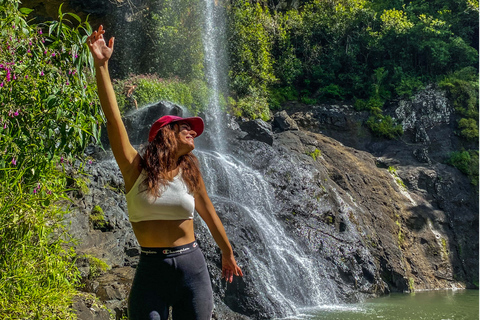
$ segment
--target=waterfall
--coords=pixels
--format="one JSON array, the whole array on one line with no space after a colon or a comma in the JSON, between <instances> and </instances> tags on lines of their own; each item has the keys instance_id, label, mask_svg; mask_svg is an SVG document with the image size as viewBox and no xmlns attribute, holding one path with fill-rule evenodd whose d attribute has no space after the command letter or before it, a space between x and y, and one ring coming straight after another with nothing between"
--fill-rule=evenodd
<instances>
[{"instance_id":1,"label":"waterfall","mask_svg":"<svg viewBox=\"0 0 480 320\"><path fill-rule=\"evenodd\" d=\"M204 0L205 4L204 15L205 19L203 33L203 38L205 57L205 74L209 88L211 91L209 99L209 108L206 120L212 128L212 136L215 143L213 147L222 152L226 151L225 145L222 139L222 125L224 122L224 116L220 104L220 95L226 88L226 77L224 76L226 73L226 51L222 44L224 43L223 38L225 34L225 10L223 5L218 5L218 1Z\"/></svg>"},{"instance_id":2,"label":"waterfall","mask_svg":"<svg viewBox=\"0 0 480 320\"><path fill-rule=\"evenodd\" d=\"M242 249L247 256L249 263L248 268L253 277L258 294L264 305L274 305L282 310L276 310L277 315L293 315L298 313L299 308L337 302L333 287L325 274L324 267L320 261L308 256L299 245L289 238L275 216L276 208L273 189L260 173L248 167L230 154L223 141L225 128L224 116L219 103L220 91L226 85L220 80L225 78L226 69L219 68L225 66L225 62L219 60L225 57L223 44L221 40L225 30L224 23L225 14L223 5L211 0L205 0L205 19L203 37L205 55L206 77L212 93L207 118L207 130L211 132L213 146L209 146L210 151L197 150L196 153L200 161L202 170L209 194L217 210L229 215L228 220L242 221L244 225L240 225L235 229L252 228L261 241L253 243Z\"/></svg>"}]
</instances>

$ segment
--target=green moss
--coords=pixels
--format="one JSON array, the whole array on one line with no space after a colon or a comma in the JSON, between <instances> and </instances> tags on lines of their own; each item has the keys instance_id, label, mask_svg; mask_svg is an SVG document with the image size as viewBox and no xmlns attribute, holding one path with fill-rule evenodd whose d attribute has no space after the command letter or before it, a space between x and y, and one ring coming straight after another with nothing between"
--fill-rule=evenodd
<instances>
[{"instance_id":1,"label":"green moss","mask_svg":"<svg viewBox=\"0 0 480 320\"><path fill-rule=\"evenodd\" d=\"M409 291L411 292L415 292L415 286L414 286L415 284L414 279L410 277L411 278L408 278Z\"/></svg>"},{"instance_id":2,"label":"green moss","mask_svg":"<svg viewBox=\"0 0 480 320\"><path fill-rule=\"evenodd\" d=\"M448 257L449 251L447 247L447 244L446 239L442 238L441 237L442 251L442 252L446 260Z\"/></svg>"},{"instance_id":3,"label":"green moss","mask_svg":"<svg viewBox=\"0 0 480 320\"><path fill-rule=\"evenodd\" d=\"M398 219L396 222L395 220L396 225L399 227L398 236L398 242L399 246L402 246L404 242L405 239L405 235L402 233L401 224Z\"/></svg>"},{"instance_id":4,"label":"green moss","mask_svg":"<svg viewBox=\"0 0 480 320\"><path fill-rule=\"evenodd\" d=\"M75 188L76 188L80 191L82 195L88 195L90 191L88 187L88 184L91 182L89 178L82 176L81 176L77 178L74 178L75 182Z\"/></svg>"},{"instance_id":5,"label":"green moss","mask_svg":"<svg viewBox=\"0 0 480 320\"><path fill-rule=\"evenodd\" d=\"M89 221L91 222L94 229L103 229L107 227L108 226L108 222L106 221L103 209L100 206L96 205L92 210L89 217Z\"/></svg>"},{"instance_id":6,"label":"green moss","mask_svg":"<svg viewBox=\"0 0 480 320\"><path fill-rule=\"evenodd\" d=\"M93 279L97 277L103 272L109 270L110 268L107 263L100 259L94 256L87 254L83 256L88 260L89 264L89 273L88 277L89 279Z\"/></svg>"},{"instance_id":7,"label":"green moss","mask_svg":"<svg viewBox=\"0 0 480 320\"><path fill-rule=\"evenodd\" d=\"M316 149L312 152L306 152L306 154L310 156L314 161L318 160L316 159L321 156L321 151L319 149L315 148Z\"/></svg>"}]
</instances>

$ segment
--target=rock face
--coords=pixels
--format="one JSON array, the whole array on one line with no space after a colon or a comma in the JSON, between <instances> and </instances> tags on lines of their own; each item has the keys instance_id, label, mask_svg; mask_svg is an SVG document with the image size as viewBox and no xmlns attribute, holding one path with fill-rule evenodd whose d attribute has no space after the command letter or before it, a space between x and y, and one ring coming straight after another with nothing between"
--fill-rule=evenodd
<instances>
[{"instance_id":1,"label":"rock face","mask_svg":"<svg viewBox=\"0 0 480 320\"><path fill-rule=\"evenodd\" d=\"M412 244L427 253L429 263L424 263L425 269L440 270L432 273L431 277L438 279L460 280L475 288L478 280L478 189L469 183L468 179L457 170L444 164L449 153L460 150L463 142L454 134L456 117L443 91L437 89L433 86L429 86L409 100L392 102L384 112L402 124L405 134L399 141L390 141L377 138L371 135L361 124L366 118L365 113L350 111L354 109L349 107L347 112L339 112L336 106L316 106L307 111L296 105L291 106L290 115L303 129L326 134L345 144L358 150L364 150L375 156L380 167L391 168L396 178L404 184L409 195L417 205L403 219L412 236ZM410 246L404 250L406 255L412 255L417 250ZM417 252L415 257L409 256L406 261L419 261ZM441 246L441 250L433 249L433 243ZM478 145L470 145L465 148L478 149ZM417 267L412 267L412 272L416 272ZM431 233L428 237L423 232Z\"/></svg>"},{"instance_id":2,"label":"rock face","mask_svg":"<svg viewBox=\"0 0 480 320\"><path fill-rule=\"evenodd\" d=\"M439 162L442 150L457 143L454 134L437 134L451 131L451 120L446 119L448 110L430 118L405 102L392 107L391 114L400 114L405 121L405 141L384 141L372 136L357 122L366 116L341 106L318 106L307 110L298 105L276 116L272 128L261 122L228 126L225 136L232 156L268 184L273 200L273 214L282 234L292 240L308 256L323 266L322 277L331 293L338 301L351 302L393 291L401 292L417 289L430 289L472 286L478 281L478 193L460 172ZM85 169L91 175L86 183L90 192L72 194L75 201L70 219L72 235L78 239L79 267L83 272L85 291L93 293L119 318L126 313L126 300L138 257L138 247L128 221L121 177L115 163L104 154L95 152L97 160ZM214 319L268 319L292 314L261 286L252 255L268 255L272 243L262 237L259 227L248 220L239 207L234 207L218 198L212 199L223 222L245 276L228 285L221 278L220 252L202 221L196 216L195 229L197 238L206 258L214 290L215 306ZM178 114L179 109L169 104L160 104L151 109L140 111L133 116L149 121L168 112ZM92 256L104 261L111 269L92 275L95 260ZM76 304L81 319L101 319L85 312L86 302ZM97 214L99 205L104 213L104 224L98 224L90 217ZM423 148L430 162L419 161L415 152ZM414 142L417 132L424 132L428 138ZM270 265L271 272L281 272L281 265ZM143 128L147 125L133 126L127 121L129 128ZM324 135L320 131L336 137L340 142ZM266 133L272 140L264 141ZM362 136L352 137L353 132Z\"/></svg>"}]
</instances>

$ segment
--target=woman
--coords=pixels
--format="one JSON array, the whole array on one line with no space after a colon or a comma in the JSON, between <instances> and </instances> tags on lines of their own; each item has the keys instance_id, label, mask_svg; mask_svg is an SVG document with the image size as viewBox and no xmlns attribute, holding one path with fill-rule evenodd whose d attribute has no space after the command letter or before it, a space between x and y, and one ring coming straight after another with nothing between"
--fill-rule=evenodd
<instances>
[{"instance_id":1,"label":"woman","mask_svg":"<svg viewBox=\"0 0 480 320\"><path fill-rule=\"evenodd\" d=\"M87 42L94 59L99 98L105 115L108 135L113 153L124 178L129 216L134 232L141 247L141 254L129 298L129 319L167 320L170 305L174 320L210 319L213 306L212 289L204 258L195 241L193 222L193 206L206 223L211 233L222 252L222 276L231 283L234 275L243 276L241 269L237 266L232 249L222 224L216 213L207 193L195 156L190 152L194 149L194 138L203 132L203 120L197 117L184 119L173 116L165 116L156 121L152 126L143 158L130 143L120 113L108 71L108 61L113 52L114 38L110 39L107 46L103 36L105 32L101 26L88 37Z\"/></svg>"}]
</instances>

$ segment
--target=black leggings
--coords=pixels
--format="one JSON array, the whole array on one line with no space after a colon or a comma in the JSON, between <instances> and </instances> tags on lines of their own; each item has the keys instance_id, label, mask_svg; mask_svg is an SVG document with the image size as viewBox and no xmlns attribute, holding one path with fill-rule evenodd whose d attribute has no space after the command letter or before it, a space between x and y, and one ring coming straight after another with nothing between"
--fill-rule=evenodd
<instances>
[{"instance_id":1,"label":"black leggings","mask_svg":"<svg viewBox=\"0 0 480 320\"><path fill-rule=\"evenodd\" d=\"M173 248L143 248L130 293L128 311L130 320L167 320L170 306L172 307L172 319L177 320L211 320L213 305L213 298L211 284L209 275L204 257L196 242Z\"/></svg>"}]
</instances>

